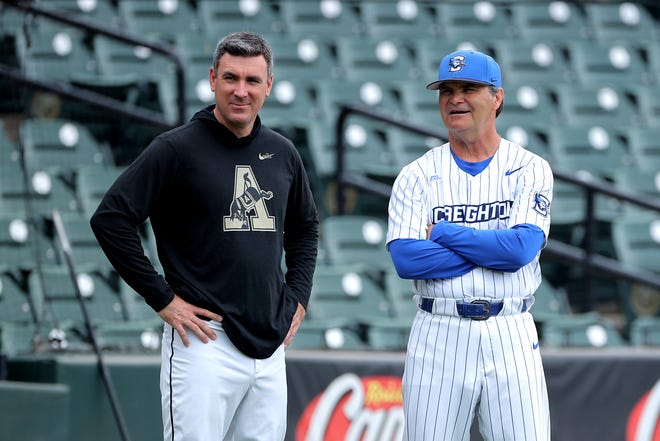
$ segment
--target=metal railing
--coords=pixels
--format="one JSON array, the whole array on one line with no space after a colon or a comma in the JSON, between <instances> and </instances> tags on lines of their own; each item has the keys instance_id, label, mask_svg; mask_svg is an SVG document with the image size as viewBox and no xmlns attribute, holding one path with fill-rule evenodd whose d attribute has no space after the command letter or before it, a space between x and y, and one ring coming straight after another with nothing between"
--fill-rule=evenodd
<instances>
[{"instance_id":1,"label":"metal railing","mask_svg":"<svg viewBox=\"0 0 660 441\"><path fill-rule=\"evenodd\" d=\"M593 309L595 297L592 275L599 273L634 283L639 283L660 291L660 275L651 272L626 268L617 260L596 253L597 227L598 220L595 213L596 197L600 195L610 197L633 205L660 213L660 200L621 190L613 185L594 178L588 178L558 170L553 170L554 179L578 186L586 195L585 214L585 239L583 248L550 239L543 251L543 256L554 260L577 265L584 271L585 279L583 310L588 311ZM411 132L443 140L448 140L446 131L432 130L389 116L366 106L343 104L335 126L336 158L336 176L337 186L336 201L338 214L346 214L346 189L350 187L387 199L390 195L391 186L358 173L347 171L346 164L346 147L343 135L348 118L352 115L359 115L389 124Z\"/></svg>"}]
</instances>

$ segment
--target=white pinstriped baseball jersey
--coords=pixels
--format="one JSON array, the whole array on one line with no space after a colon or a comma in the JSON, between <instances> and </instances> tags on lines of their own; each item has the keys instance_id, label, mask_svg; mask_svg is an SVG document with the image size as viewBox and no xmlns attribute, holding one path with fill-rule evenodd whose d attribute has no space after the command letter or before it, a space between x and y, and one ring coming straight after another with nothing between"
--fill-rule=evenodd
<instances>
[{"instance_id":1,"label":"white pinstriped baseball jersey","mask_svg":"<svg viewBox=\"0 0 660 441\"><path fill-rule=\"evenodd\" d=\"M551 169L546 160L514 143L502 138L498 150L487 167L475 177L460 169L453 158L448 144L432 149L423 156L403 168L394 184L390 200L387 242L397 239L426 239L426 225L443 220L478 229L503 229L524 223L536 225L548 236L550 225L549 207L551 202L553 181ZM463 276L446 279L415 280L415 292L425 297L468 299L473 297L490 299L521 298L531 296L541 282L541 275L537 257L518 271L513 273L494 271L480 266Z\"/></svg>"},{"instance_id":2,"label":"white pinstriped baseball jersey","mask_svg":"<svg viewBox=\"0 0 660 441\"><path fill-rule=\"evenodd\" d=\"M497 271L478 266L464 275L442 279L414 280L416 299L420 296L435 298L433 314L420 310L414 320L409 338L402 385L405 422L403 441L468 441L474 414L478 419L480 431L486 441L550 441L550 423L548 397L536 329L532 316L521 307L523 299L531 296L540 283L539 252L531 262L514 272ZM443 220L478 229L505 229L524 223L537 225L548 237L553 183L552 172L546 160L503 138L497 151L486 168L474 176L462 170L453 157L448 144L433 149L404 168L395 181L390 199L387 243L396 239L426 239L427 226ZM474 298L504 300L504 307L501 314L479 321L457 316L455 301L469 301Z\"/></svg>"}]
</instances>

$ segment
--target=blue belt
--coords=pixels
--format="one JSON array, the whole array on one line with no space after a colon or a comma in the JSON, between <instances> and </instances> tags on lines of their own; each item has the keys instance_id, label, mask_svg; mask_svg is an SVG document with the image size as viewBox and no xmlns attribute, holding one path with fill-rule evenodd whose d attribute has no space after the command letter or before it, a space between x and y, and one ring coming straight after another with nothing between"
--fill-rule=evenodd
<instances>
[{"instance_id":1,"label":"blue belt","mask_svg":"<svg viewBox=\"0 0 660 441\"><path fill-rule=\"evenodd\" d=\"M465 303L457 302L456 307L458 315L465 318L469 318L473 320L486 320L492 316L495 316L499 314L503 308L504 304L502 301L491 301L478 299ZM434 298L423 297L421 300L419 305L420 309L429 313L433 313ZM527 301L524 301L521 313L525 312L528 307Z\"/></svg>"}]
</instances>

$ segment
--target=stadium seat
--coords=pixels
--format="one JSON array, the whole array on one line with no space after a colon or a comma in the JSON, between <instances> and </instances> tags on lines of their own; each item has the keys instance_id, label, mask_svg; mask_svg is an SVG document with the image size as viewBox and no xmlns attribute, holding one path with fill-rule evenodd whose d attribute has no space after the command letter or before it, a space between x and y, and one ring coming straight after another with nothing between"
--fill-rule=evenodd
<instances>
[{"instance_id":1,"label":"stadium seat","mask_svg":"<svg viewBox=\"0 0 660 441\"><path fill-rule=\"evenodd\" d=\"M2 122L0 120L0 163L18 162L20 159L20 152L18 149L18 145L13 140L9 138Z\"/></svg>"},{"instance_id":2,"label":"stadium seat","mask_svg":"<svg viewBox=\"0 0 660 441\"><path fill-rule=\"evenodd\" d=\"M416 283L412 280L399 278L393 266L385 271L384 280L385 293L392 308L393 316L402 320L412 321L418 310L417 306L413 298L414 294L413 284Z\"/></svg>"},{"instance_id":3,"label":"stadium seat","mask_svg":"<svg viewBox=\"0 0 660 441\"><path fill-rule=\"evenodd\" d=\"M632 42L637 42L659 38L658 28L655 20L648 9L640 2L615 2L611 3L588 3L584 5L587 21L591 34L598 40L626 40Z\"/></svg>"},{"instance_id":4,"label":"stadium seat","mask_svg":"<svg viewBox=\"0 0 660 441\"><path fill-rule=\"evenodd\" d=\"M414 84L422 88L427 84L433 81L437 80L439 63L445 55L457 50L477 50L486 53L491 51L490 46L485 43L487 40L481 40L473 36L465 36L461 38L448 35L440 37L436 36L430 37L425 35L415 36L404 38L404 42L412 48L417 68L421 79L420 84Z\"/></svg>"},{"instance_id":5,"label":"stadium seat","mask_svg":"<svg viewBox=\"0 0 660 441\"><path fill-rule=\"evenodd\" d=\"M196 11L188 1L169 1L165 2L145 1L119 0L117 8L120 16L128 32L140 37L172 43L178 33L187 32L199 32L201 28Z\"/></svg>"},{"instance_id":6,"label":"stadium seat","mask_svg":"<svg viewBox=\"0 0 660 441\"><path fill-rule=\"evenodd\" d=\"M106 26L119 28L122 24L119 14L114 4L113 0L97 0L93 1L67 0L48 0L47 6L56 10L73 16L78 19L89 21L95 24ZM52 27L61 26L61 23L51 20L41 19L39 28L43 28L45 24Z\"/></svg>"},{"instance_id":7,"label":"stadium seat","mask_svg":"<svg viewBox=\"0 0 660 441\"><path fill-rule=\"evenodd\" d=\"M529 83L523 82L507 81L504 85L505 94L503 111L497 118L497 124L516 124L525 127L532 127L541 124L556 124L561 120L558 111L551 97L551 91L545 86L535 83Z\"/></svg>"},{"instance_id":8,"label":"stadium seat","mask_svg":"<svg viewBox=\"0 0 660 441\"><path fill-rule=\"evenodd\" d=\"M394 160L399 170L404 166L419 158L426 153L432 148L444 144L446 141L442 139L421 135L399 128L390 126L385 129L387 143L394 157Z\"/></svg>"},{"instance_id":9,"label":"stadium seat","mask_svg":"<svg viewBox=\"0 0 660 441\"><path fill-rule=\"evenodd\" d=\"M274 75L276 80L286 80L294 82L301 82L324 81L328 79L338 78L341 73L330 42L326 39L315 36L307 36L301 37L293 35L270 36L268 41L273 51L274 57Z\"/></svg>"},{"instance_id":10,"label":"stadium seat","mask_svg":"<svg viewBox=\"0 0 660 441\"><path fill-rule=\"evenodd\" d=\"M32 271L28 276L27 282L29 295L36 311L43 311L44 315L39 320L70 331L76 329L84 331L85 322L82 311L69 270L65 265L43 265L39 271ZM109 321L116 322L124 320L124 313L118 291L109 284L108 280L101 276L94 266L77 267L77 281L80 292L85 302L92 323L98 324Z\"/></svg>"},{"instance_id":11,"label":"stadium seat","mask_svg":"<svg viewBox=\"0 0 660 441\"><path fill-rule=\"evenodd\" d=\"M55 263L57 258L52 241L50 241L41 225L34 225L23 215L19 215L3 212L0 215L0 266L7 271L12 271L17 277L20 272L30 270L36 267L41 263Z\"/></svg>"},{"instance_id":12,"label":"stadium seat","mask_svg":"<svg viewBox=\"0 0 660 441\"><path fill-rule=\"evenodd\" d=\"M638 347L647 347L649 346L656 347L660 346L660 317L639 317L632 321L630 328L630 340L632 345Z\"/></svg>"},{"instance_id":13,"label":"stadium seat","mask_svg":"<svg viewBox=\"0 0 660 441\"><path fill-rule=\"evenodd\" d=\"M426 35L436 35L438 31L433 11L425 2L418 2L414 0L405 2L384 2L376 0L364 0L359 3L360 13L365 29L365 33L370 36L381 38L399 37L403 38L412 37L416 38Z\"/></svg>"},{"instance_id":14,"label":"stadium seat","mask_svg":"<svg viewBox=\"0 0 660 441\"><path fill-rule=\"evenodd\" d=\"M391 117L399 117L403 111L403 105L398 95L399 91L396 85L387 82L367 80L363 81L355 81L338 79L334 80L327 79L315 82L314 89L317 99L320 115L329 125L334 126L340 113L341 105L346 104L362 106Z\"/></svg>"},{"instance_id":15,"label":"stadium seat","mask_svg":"<svg viewBox=\"0 0 660 441\"><path fill-rule=\"evenodd\" d=\"M574 73L563 53L563 47L562 43L550 40L517 40L497 40L493 43L494 55L502 70L503 84L505 91L510 84L528 84L546 87L553 84L570 83L574 80Z\"/></svg>"},{"instance_id":16,"label":"stadium seat","mask_svg":"<svg viewBox=\"0 0 660 441\"><path fill-rule=\"evenodd\" d=\"M640 122L642 126L656 128L660 127L660 91L657 87L651 86L630 85L624 89L634 98L640 117Z\"/></svg>"},{"instance_id":17,"label":"stadium seat","mask_svg":"<svg viewBox=\"0 0 660 441\"><path fill-rule=\"evenodd\" d=\"M599 348L628 346L618 329L614 326L613 322L595 312L589 313L565 315L547 320L543 323L542 338L542 344L546 347L560 347L567 348L571 347L590 348Z\"/></svg>"},{"instance_id":18,"label":"stadium seat","mask_svg":"<svg viewBox=\"0 0 660 441\"><path fill-rule=\"evenodd\" d=\"M358 38L342 35L335 37L338 63L342 70L342 74L346 79L356 81L397 81L414 80L420 78L420 73L416 67L415 61L411 49L400 40L389 38L372 38L366 37Z\"/></svg>"},{"instance_id":19,"label":"stadium seat","mask_svg":"<svg viewBox=\"0 0 660 441\"><path fill-rule=\"evenodd\" d=\"M548 128L549 141L548 146L557 167L565 171L586 172L595 177L604 178L612 178L615 170L622 167L629 167L633 164L632 159L628 153L625 142L618 133L603 122L603 126L586 124L566 126L553 126Z\"/></svg>"},{"instance_id":20,"label":"stadium seat","mask_svg":"<svg viewBox=\"0 0 660 441\"><path fill-rule=\"evenodd\" d=\"M313 36L334 38L339 35L347 36L354 35L361 35L365 32L357 7L350 2L327 2L319 0L312 0L301 2L297 0L281 0L279 4L285 32L291 35L300 37Z\"/></svg>"},{"instance_id":21,"label":"stadium seat","mask_svg":"<svg viewBox=\"0 0 660 441\"><path fill-rule=\"evenodd\" d=\"M585 40L567 42L568 55L571 67L574 69L576 81L585 86L604 84L609 84L617 87L632 84L651 84L654 78L642 56L640 48L633 43L615 42L597 42Z\"/></svg>"},{"instance_id":22,"label":"stadium seat","mask_svg":"<svg viewBox=\"0 0 660 441\"><path fill-rule=\"evenodd\" d=\"M616 255L619 261L630 268L650 271L660 274L660 239L660 213L636 213L614 219L612 223L612 238Z\"/></svg>"},{"instance_id":23,"label":"stadium seat","mask_svg":"<svg viewBox=\"0 0 660 441\"><path fill-rule=\"evenodd\" d=\"M97 61L99 75L103 78L111 79L117 82L127 82L139 80L143 82L156 82L161 78L174 78L175 67L171 60L163 54L155 52L144 46L137 46L100 35L96 35L93 40L94 55Z\"/></svg>"},{"instance_id":24,"label":"stadium seat","mask_svg":"<svg viewBox=\"0 0 660 441\"><path fill-rule=\"evenodd\" d=\"M652 171L657 171L660 167L660 145L658 141L660 138L660 126L648 127L630 128L626 133L628 145L635 164L641 169L648 169Z\"/></svg>"},{"instance_id":25,"label":"stadium seat","mask_svg":"<svg viewBox=\"0 0 660 441\"><path fill-rule=\"evenodd\" d=\"M105 193L123 170L126 167L109 166L81 165L76 167L75 178L75 188L79 203L80 210L88 219L94 213Z\"/></svg>"},{"instance_id":26,"label":"stadium seat","mask_svg":"<svg viewBox=\"0 0 660 441\"><path fill-rule=\"evenodd\" d=\"M91 228L89 221L89 217L84 214L77 212L65 212L60 214L61 221L71 249L70 251L73 263L77 266L83 265L94 265L101 274L109 278L113 271L107 258L100 246ZM61 239L55 235L53 242L62 262L64 262L64 251L61 244Z\"/></svg>"},{"instance_id":27,"label":"stadium seat","mask_svg":"<svg viewBox=\"0 0 660 441\"><path fill-rule=\"evenodd\" d=\"M375 123L363 117L356 117L347 122L344 133L344 144L346 151L344 166L346 172L353 172L387 180L392 180L398 172L395 155L388 148L382 124ZM313 164L313 170L320 179L332 177L336 171L336 149L335 128L322 121L307 124L307 144Z\"/></svg>"},{"instance_id":28,"label":"stadium seat","mask_svg":"<svg viewBox=\"0 0 660 441\"><path fill-rule=\"evenodd\" d=\"M58 119L50 120L30 118L23 121L19 129L19 137L25 152L25 159L29 170L49 169L60 172L72 172L75 165L113 165L112 153L109 145L98 141L94 138L86 126L76 122Z\"/></svg>"},{"instance_id":29,"label":"stadium seat","mask_svg":"<svg viewBox=\"0 0 660 441\"><path fill-rule=\"evenodd\" d=\"M589 38L585 15L578 4L568 1L555 1L551 2L511 2L511 18L516 30L516 34L520 36L522 40L537 40L568 41L581 38Z\"/></svg>"},{"instance_id":30,"label":"stadium seat","mask_svg":"<svg viewBox=\"0 0 660 441\"><path fill-rule=\"evenodd\" d=\"M564 127L589 125L594 126L604 126L610 129L624 129L641 124L641 119L636 108L626 95L622 92L621 88L610 85L576 85L564 84L553 87L557 100L557 107L559 111L560 121Z\"/></svg>"},{"instance_id":31,"label":"stadium seat","mask_svg":"<svg viewBox=\"0 0 660 441\"><path fill-rule=\"evenodd\" d=\"M614 184L621 190L627 191L642 196L648 196L656 199L660 201L660 168L642 168L636 165L636 167L617 169L614 174Z\"/></svg>"},{"instance_id":32,"label":"stadium seat","mask_svg":"<svg viewBox=\"0 0 660 441\"><path fill-rule=\"evenodd\" d=\"M288 349L301 350L366 350L370 348L362 341L357 330L348 321L338 318L323 320L316 320L306 317L299 328L296 335Z\"/></svg>"},{"instance_id":33,"label":"stadium seat","mask_svg":"<svg viewBox=\"0 0 660 441\"><path fill-rule=\"evenodd\" d=\"M387 319L373 320L368 323L366 329L366 338L370 349L382 351L395 351L400 352L406 350L409 337L412 325L412 320L407 318L399 319Z\"/></svg>"},{"instance_id":34,"label":"stadium seat","mask_svg":"<svg viewBox=\"0 0 660 441\"><path fill-rule=\"evenodd\" d=\"M284 24L278 10L272 6L274 2L266 1L233 1L197 0L197 7L198 20L201 25L201 32L217 41L227 33L237 31L251 31L266 35L276 34L284 32Z\"/></svg>"},{"instance_id":35,"label":"stadium seat","mask_svg":"<svg viewBox=\"0 0 660 441\"><path fill-rule=\"evenodd\" d=\"M34 323L36 318L26 290L20 284L21 280L18 280L17 274L13 273L10 266L5 263L0 263L0 323L8 322L29 324Z\"/></svg>"},{"instance_id":36,"label":"stadium seat","mask_svg":"<svg viewBox=\"0 0 660 441\"><path fill-rule=\"evenodd\" d=\"M32 323L15 323L3 320L0 324L0 353L8 357L15 357L23 355L32 354L34 351L33 339L37 333L36 325Z\"/></svg>"},{"instance_id":37,"label":"stadium seat","mask_svg":"<svg viewBox=\"0 0 660 441\"><path fill-rule=\"evenodd\" d=\"M373 319L391 317L391 307L386 298L382 289L356 265L348 265L343 264L322 266L315 269L311 296L309 302L306 316L311 320L335 320L339 319L353 324L356 331L358 325Z\"/></svg>"},{"instance_id":38,"label":"stadium seat","mask_svg":"<svg viewBox=\"0 0 660 441\"><path fill-rule=\"evenodd\" d=\"M30 33L29 37L22 32L17 32L15 36L16 52L22 71L26 76L47 81L69 81L75 78L94 78L98 73L95 59L91 50L84 42L84 34L81 30L60 25L54 28L43 30L36 28Z\"/></svg>"},{"instance_id":39,"label":"stadium seat","mask_svg":"<svg viewBox=\"0 0 660 441\"><path fill-rule=\"evenodd\" d=\"M327 253L328 260L333 265L345 265L360 264L383 271L391 267L390 257L385 247L387 224L385 219L373 216L351 215L335 215L327 217L321 221L320 230L320 238Z\"/></svg>"},{"instance_id":40,"label":"stadium seat","mask_svg":"<svg viewBox=\"0 0 660 441\"><path fill-rule=\"evenodd\" d=\"M438 100L439 96L437 91L429 90L425 88L425 84L419 84L412 82L408 82L401 85L399 89L401 94L401 101L403 108L404 116L407 121L427 128L433 130L437 130L444 133L446 129L443 124L440 114ZM437 72L429 82L437 78ZM436 71L437 67L438 62L436 62Z\"/></svg>"},{"instance_id":41,"label":"stadium seat","mask_svg":"<svg viewBox=\"0 0 660 441\"><path fill-rule=\"evenodd\" d=\"M75 211L79 210L77 198L73 189L59 174L50 169L43 169L32 172L28 171L28 175L26 180L24 173L18 163L0 164L0 190L2 194L3 206L11 213L16 213L24 215L29 214L37 216L48 216L54 208L64 211Z\"/></svg>"},{"instance_id":42,"label":"stadium seat","mask_svg":"<svg viewBox=\"0 0 660 441\"><path fill-rule=\"evenodd\" d=\"M541 156L548 161L552 165L554 161L548 150L547 141L547 124L519 124L514 117L509 117L506 108L496 121L496 125L499 133L506 139L520 145L525 148Z\"/></svg>"},{"instance_id":43,"label":"stadium seat","mask_svg":"<svg viewBox=\"0 0 660 441\"><path fill-rule=\"evenodd\" d=\"M125 280L120 278L119 281L119 294L127 320L131 322L135 322L146 323L150 322L157 323L162 320L150 306L148 306L143 297L139 295L136 291L127 284Z\"/></svg>"},{"instance_id":44,"label":"stadium seat","mask_svg":"<svg viewBox=\"0 0 660 441\"><path fill-rule=\"evenodd\" d=\"M478 2L438 2L434 5L435 9L435 15L441 34L455 38L474 38L482 40L498 40L514 37L514 29L505 5L498 2L482 1Z\"/></svg>"},{"instance_id":45,"label":"stadium seat","mask_svg":"<svg viewBox=\"0 0 660 441\"><path fill-rule=\"evenodd\" d=\"M544 278L534 294L535 300L530 311L536 322L544 322L551 319L571 314L571 308L566 293L562 290L553 286Z\"/></svg>"}]
</instances>

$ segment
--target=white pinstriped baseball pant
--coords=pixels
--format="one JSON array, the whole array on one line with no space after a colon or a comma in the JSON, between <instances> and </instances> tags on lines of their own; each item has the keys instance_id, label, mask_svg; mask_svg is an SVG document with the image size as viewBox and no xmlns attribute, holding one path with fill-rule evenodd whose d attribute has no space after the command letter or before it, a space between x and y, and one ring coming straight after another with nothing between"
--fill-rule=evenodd
<instances>
[{"instance_id":1,"label":"white pinstriped baseball pant","mask_svg":"<svg viewBox=\"0 0 660 441\"><path fill-rule=\"evenodd\" d=\"M190 346L185 348L177 332L168 324L164 325L160 381L164 436L164 441L282 441L285 436L287 420L287 385L284 347L280 346L272 356L264 360L247 357L230 342L220 323L211 320L209 324L217 334L217 339L205 344L189 331Z\"/></svg>"}]
</instances>

